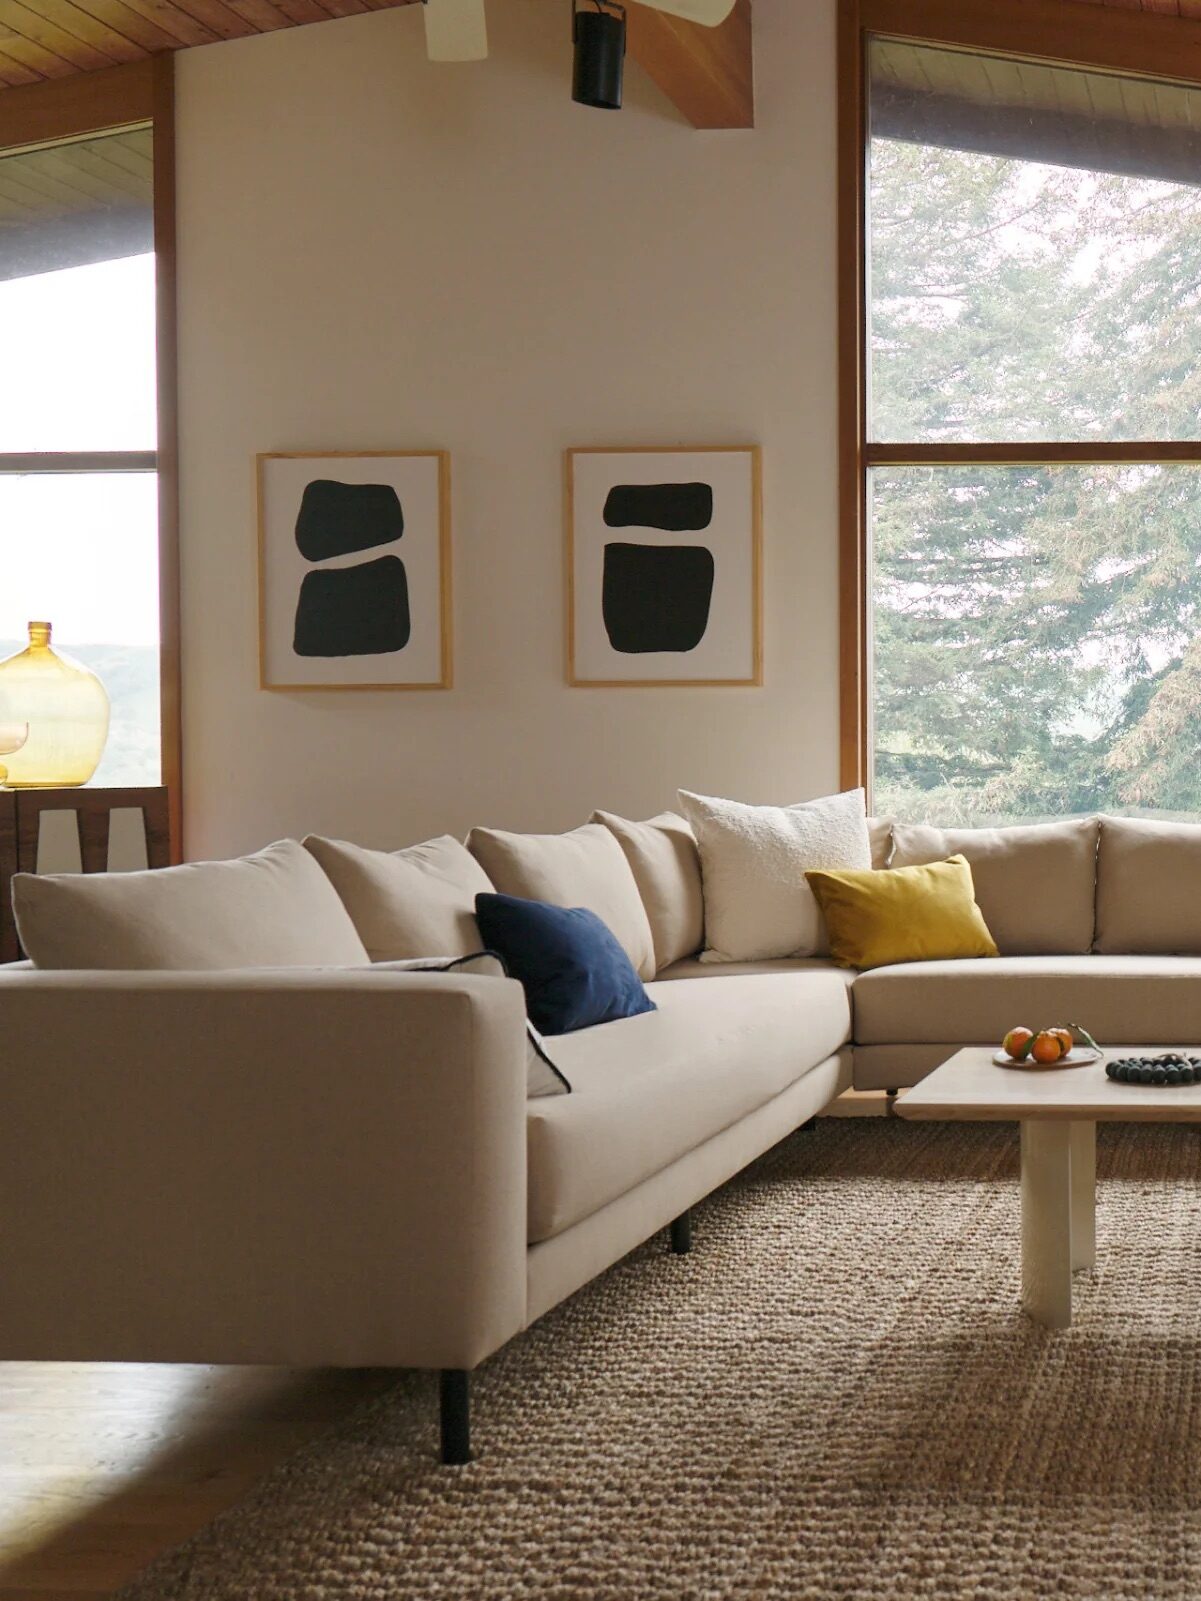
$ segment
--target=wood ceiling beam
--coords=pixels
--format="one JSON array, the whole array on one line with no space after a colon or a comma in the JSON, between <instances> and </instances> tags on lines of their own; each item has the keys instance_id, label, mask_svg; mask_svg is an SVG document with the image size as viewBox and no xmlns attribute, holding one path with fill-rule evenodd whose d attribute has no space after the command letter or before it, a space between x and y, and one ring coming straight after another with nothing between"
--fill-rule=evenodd
<instances>
[{"instance_id":1,"label":"wood ceiling beam","mask_svg":"<svg viewBox=\"0 0 1201 1601\"><path fill-rule=\"evenodd\" d=\"M627 20L629 53L687 119L698 129L745 129L754 127L754 91L751 0L738 0L733 13L718 28L709 28L634 3L629 6Z\"/></svg>"},{"instance_id":2,"label":"wood ceiling beam","mask_svg":"<svg viewBox=\"0 0 1201 1601\"><path fill-rule=\"evenodd\" d=\"M136 63L0 90L0 149L72 139L151 119L153 115L154 61L148 58Z\"/></svg>"}]
</instances>

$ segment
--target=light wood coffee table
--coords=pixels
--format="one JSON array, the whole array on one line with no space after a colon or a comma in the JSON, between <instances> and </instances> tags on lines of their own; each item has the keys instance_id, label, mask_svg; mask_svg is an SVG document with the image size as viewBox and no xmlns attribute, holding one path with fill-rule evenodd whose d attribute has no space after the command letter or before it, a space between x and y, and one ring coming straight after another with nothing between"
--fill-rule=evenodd
<instances>
[{"instance_id":1,"label":"light wood coffee table","mask_svg":"<svg viewBox=\"0 0 1201 1601\"><path fill-rule=\"evenodd\" d=\"M1105 1077L1105 1060L1182 1050L1187 1055L1201 1055L1201 1048L1160 1045L1116 1048L1095 1065L1031 1070L994 1065L992 1048L962 1049L898 1100L898 1115L913 1120L1020 1121L1021 1163L1022 1306L1032 1318L1050 1328L1065 1328L1072 1322L1072 1272L1095 1265L1095 1126L1098 1121L1201 1122L1201 1086L1137 1086L1113 1082Z\"/></svg>"}]
</instances>

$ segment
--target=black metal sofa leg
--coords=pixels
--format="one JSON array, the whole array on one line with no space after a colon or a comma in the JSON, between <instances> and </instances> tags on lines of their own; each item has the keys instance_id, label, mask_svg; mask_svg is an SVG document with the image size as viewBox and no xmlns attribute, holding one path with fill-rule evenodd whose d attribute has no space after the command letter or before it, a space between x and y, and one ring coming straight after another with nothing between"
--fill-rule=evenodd
<instances>
[{"instance_id":1,"label":"black metal sofa leg","mask_svg":"<svg viewBox=\"0 0 1201 1601\"><path fill-rule=\"evenodd\" d=\"M687 1210L670 1223L670 1240L672 1253L679 1255L688 1254L691 1248L691 1213Z\"/></svg>"},{"instance_id":2,"label":"black metal sofa leg","mask_svg":"<svg viewBox=\"0 0 1201 1601\"><path fill-rule=\"evenodd\" d=\"M461 1465L471 1461L470 1434L469 1372L459 1369L445 1369L440 1371L440 1404L441 1460L446 1465Z\"/></svg>"}]
</instances>

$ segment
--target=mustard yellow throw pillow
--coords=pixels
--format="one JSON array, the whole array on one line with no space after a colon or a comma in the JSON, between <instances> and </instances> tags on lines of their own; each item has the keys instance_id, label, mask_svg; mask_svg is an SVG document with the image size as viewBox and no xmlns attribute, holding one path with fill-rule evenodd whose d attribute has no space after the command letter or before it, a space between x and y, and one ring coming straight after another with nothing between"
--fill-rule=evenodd
<instances>
[{"instance_id":1,"label":"mustard yellow throw pillow","mask_svg":"<svg viewBox=\"0 0 1201 1601\"><path fill-rule=\"evenodd\" d=\"M842 966L865 970L891 964L927 960L994 957L1000 954L975 900L971 868L965 857L957 854L944 861L889 870L807 871L805 875L827 924L831 955Z\"/></svg>"}]
</instances>

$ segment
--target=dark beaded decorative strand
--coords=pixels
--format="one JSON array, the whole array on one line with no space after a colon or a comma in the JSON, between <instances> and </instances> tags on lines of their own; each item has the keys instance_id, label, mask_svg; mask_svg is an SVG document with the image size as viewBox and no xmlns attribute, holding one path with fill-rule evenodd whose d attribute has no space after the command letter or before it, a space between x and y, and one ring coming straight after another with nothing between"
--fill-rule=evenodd
<instances>
[{"instance_id":1,"label":"dark beaded decorative strand","mask_svg":"<svg viewBox=\"0 0 1201 1601\"><path fill-rule=\"evenodd\" d=\"M1135 1057L1115 1059L1106 1063L1106 1076L1118 1082L1160 1085L1184 1085L1201 1084L1201 1057L1186 1057L1178 1053L1168 1053L1155 1057Z\"/></svg>"}]
</instances>

